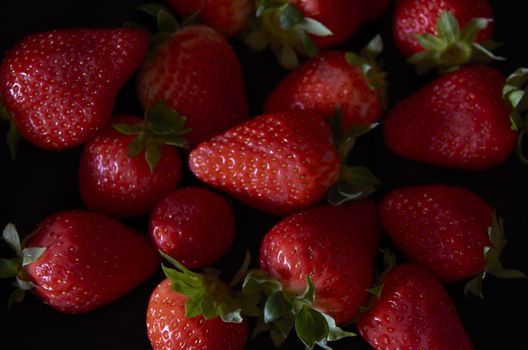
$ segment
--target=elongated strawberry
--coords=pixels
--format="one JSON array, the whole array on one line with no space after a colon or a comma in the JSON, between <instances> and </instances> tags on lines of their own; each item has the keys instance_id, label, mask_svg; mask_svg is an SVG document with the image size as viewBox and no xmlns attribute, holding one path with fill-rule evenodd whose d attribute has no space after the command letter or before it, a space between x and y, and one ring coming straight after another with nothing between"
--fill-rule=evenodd
<instances>
[{"instance_id":1,"label":"elongated strawberry","mask_svg":"<svg viewBox=\"0 0 528 350\"><path fill-rule=\"evenodd\" d=\"M327 52L316 58L312 58L304 63L287 76L274 90L268 99L265 108L267 113L283 112L294 110L304 110L316 112L321 115L331 117L336 106L340 106L343 116L344 128L347 129L356 124L371 124L378 120L383 108L385 93L385 75L375 61L376 56L382 52L383 44L380 37L376 36L362 52L361 56L353 53L346 53L341 51Z\"/></svg>"},{"instance_id":2,"label":"elongated strawberry","mask_svg":"<svg viewBox=\"0 0 528 350\"><path fill-rule=\"evenodd\" d=\"M141 62L148 49L148 36L144 31L137 29L67 29L33 34L21 40L8 53L0 66L0 101L7 108L17 129L24 138L39 147L54 150L59 150L79 145L94 135L110 118L117 93Z\"/></svg>"},{"instance_id":3,"label":"elongated strawberry","mask_svg":"<svg viewBox=\"0 0 528 350\"><path fill-rule=\"evenodd\" d=\"M365 303L373 272L373 262L380 231L376 207L371 200L364 200L359 202L347 203L338 207L326 205L293 215L280 222L268 232L261 243L260 258L260 267L262 271L255 271L249 274L244 283L244 292L248 298L264 293L265 297L263 316L260 321L261 330L271 329L272 338L276 345L284 341L293 326L301 340L309 347L352 335L335 326L351 321L357 314L359 306Z\"/></svg>"},{"instance_id":4,"label":"elongated strawberry","mask_svg":"<svg viewBox=\"0 0 528 350\"><path fill-rule=\"evenodd\" d=\"M314 205L329 192L329 200L336 204L346 200L355 199L371 194L377 181L366 168L341 166L340 161L344 162L348 153L354 142L354 137L369 130L371 126L361 126L343 138L343 144L339 146L339 151L332 140L332 130L323 118L314 113L294 111L294 112L263 115L246 122L227 131L200 145L191 152L189 159L190 169L199 179L228 193L250 206L273 214L284 215Z\"/></svg>"},{"instance_id":5,"label":"elongated strawberry","mask_svg":"<svg viewBox=\"0 0 528 350\"><path fill-rule=\"evenodd\" d=\"M384 199L380 206L381 219L385 230L402 253L414 263L426 268L443 281L455 281L478 275L467 285L467 290L476 295L482 295L481 284L484 277L488 274L508 278L525 276L520 271L503 269L499 259L505 242L500 219L494 216L493 211L480 197L463 188L443 185L423 185L400 188L392 191Z\"/></svg>"},{"instance_id":6,"label":"elongated strawberry","mask_svg":"<svg viewBox=\"0 0 528 350\"><path fill-rule=\"evenodd\" d=\"M229 36L234 36L239 34L244 28L249 18L250 14L253 10L253 1L249 0L168 0L170 7L179 15L183 17L189 17L196 15L207 25Z\"/></svg>"},{"instance_id":7,"label":"elongated strawberry","mask_svg":"<svg viewBox=\"0 0 528 350\"><path fill-rule=\"evenodd\" d=\"M426 349L459 350L471 350L472 346L452 301L440 282L428 270L412 265L401 265L390 271L384 280L378 296L370 310L362 314L358 322L358 328L361 334L375 350L392 350L407 349L411 350Z\"/></svg>"},{"instance_id":8,"label":"elongated strawberry","mask_svg":"<svg viewBox=\"0 0 528 350\"><path fill-rule=\"evenodd\" d=\"M141 69L138 80L138 95L143 106L147 108L161 101L165 102L167 106L187 118L187 125L192 130L187 136L190 145L194 146L231 127L247 119L248 115L247 101L245 95L243 78L239 62L232 48L223 35L211 28L203 25L193 25L181 28L167 10L159 6L147 5L140 8L159 18L160 30L156 37L156 45Z\"/></svg>"},{"instance_id":9,"label":"elongated strawberry","mask_svg":"<svg viewBox=\"0 0 528 350\"><path fill-rule=\"evenodd\" d=\"M193 187L188 187L171 193L159 203L153 211L150 217L149 229L151 237L157 247L168 255L179 261L185 266L192 269L208 266L216 261L228 251L233 241L234 235L234 224L233 215L227 202L219 195L205 189Z\"/></svg>"},{"instance_id":10,"label":"elongated strawberry","mask_svg":"<svg viewBox=\"0 0 528 350\"><path fill-rule=\"evenodd\" d=\"M516 135L511 128L510 116L511 109L502 99L502 90L505 80L499 72L493 68L484 66L470 66L441 77L430 83L413 95L399 102L389 113L384 123L384 138L388 147L393 153L406 158L436 165L469 170L480 170L490 168L500 164L508 158L514 147Z\"/></svg>"},{"instance_id":11,"label":"elongated strawberry","mask_svg":"<svg viewBox=\"0 0 528 350\"><path fill-rule=\"evenodd\" d=\"M16 277L18 289L11 295L10 302L19 302L23 298L25 290L31 290L45 303L61 312L74 314L88 312L103 306L120 297L138 285L155 271L159 263L159 258L146 237L118 222L99 214L83 211L64 211L50 216L38 225L25 244L21 244L17 233L13 225L9 224L3 232L3 239L17 252L17 257L10 260L2 259L2 277Z\"/></svg>"}]
</instances>

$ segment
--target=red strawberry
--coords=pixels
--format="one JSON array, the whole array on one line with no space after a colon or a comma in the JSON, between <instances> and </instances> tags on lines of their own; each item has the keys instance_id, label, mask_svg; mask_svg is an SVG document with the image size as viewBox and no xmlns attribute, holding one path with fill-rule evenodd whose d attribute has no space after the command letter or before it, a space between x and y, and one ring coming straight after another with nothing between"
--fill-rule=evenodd
<instances>
[{"instance_id":1,"label":"red strawberry","mask_svg":"<svg viewBox=\"0 0 528 350\"><path fill-rule=\"evenodd\" d=\"M384 281L380 296L374 303L371 309L361 315L358 324L358 328L361 334L375 350L396 350L403 349L416 350L420 349L465 350L473 349L470 340L466 333L452 301L440 282L429 272L419 267L411 265L403 265L397 267L388 274Z\"/></svg>"},{"instance_id":2,"label":"red strawberry","mask_svg":"<svg viewBox=\"0 0 528 350\"><path fill-rule=\"evenodd\" d=\"M471 66L441 77L397 104L388 115L384 124L384 138L389 149L399 156L436 165L471 170L487 169L500 164L508 158L515 144L515 133L512 129L509 116L511 109L502 99L502 90L505 80L497 70L486 66Z\"/></svg>"},{"instance_id":3,"label":"red strawberry","mask_svg":"<svg viewBox=\"0 0 528 350\"><path fill-rule=\"evenodd\" d=\"M218 317L207 320L202 316L186 317L185 304L188 298L170 288L173 283L168 279L166 279L156 287L151 296L148 307L146 320L149 339L154 350L181 350L185 349L202 350L243 350L247 340L248 327L247 322L237 323L225 323Z\"/></svg>"},{"instance_id":4,"label":"red strawberry","mask_svg":"<svg viewBox=\"0 0 528 350\"><path fill-rule=\"evenodd\" d=\"M143 106L147 107L163 100L168 106L187 118L187 126L193 130L188 135L189 144L193 146L247 119L248 111L241 68L237 56L222 34L213 29L202 25L193 25L165 34L166 38L154 49L154 53L146 61L140 72L138 82L138 94ZM156 15L164 17L169 15L167 10L159 9Z\"/></svg>"},{"instance_id":5,"label":"red strawberry","mask_svg":"<svg viewBox=\"0 0 528 350\"><path fill-rule=\"evenodd\" d=\"M189 17L196 14L209 26L229 36L234 36L239 34L245 26L250 14L254 8L251 0L168 0L170 7L179 15L183 17Z\"/></svg>"},{"instance_id":6,"label":"red strawberry","mask_svg":"<svg viewBox=\"0 0 528 350\"><path fill-rule=\"evenodd\" d=\"M476 294L481 294L480 284L484 274L488 273L501 277L522 277L522 275L510 270L503 270L499 259L505 241L502 237L502 228L499 220L493 218L493 211L480 197L469 191L459 187L440 185L424 185L401 188L394 190L387 195L380 206L381 219L385 230L402 253L414 263L426 268L443 281L456 281L479 274L472 284L478 283L470 290Z\"/></svg>"},{"instance_id":7,"label":"red strawberry","mask_svg":"<svg viewBox=\"0 0 528 350\"><path fill-rule=\"evenodd\" d=\"M348 129L355 124L371 124L377 120L382 112L385 89L384 73L380 70L374 59L382 50L381 38L377 36L364 51L364 57L351 53L346 53L341 51L327 52L318 57L308 60L290 74L277 86L268 99L265 110L269 113L281 112L295 110L306 110L316 112L323 116L332 116L335 108L338 104L343 114L344 128Z\"/></svg>"},{"instance_id":8,"label":"red strawberry","mask_svg":"<svg viewBox=\"0 0 528 350\"><path fill-rule=\"evenodd\" d=\"M121 87L139 65L148 49L148 35L141 29L67 29L35 34L22 39L7 55L0 66L0 93L2 101L8 109L17 128L24 138L39 147L54 150L59 150L79 145L94 135L96 131L106 123L111 115L115 98Z\"/></svg>"},{"instance_id":9,"label":"red strawberry","mask_svg":"<svg viewBox=\"0 0 528 350\"><path fill-rule=\"evenodd\" d=\"M206 266L215 262L229 250L234 238L234 222L231 210L227 202L219 195L205 189L189 187L175 191L160 202L153 211L150 218L150 235L156 246L170 256L179 261L188 268L192 269Z\"/></svg>"},{"instance_id":10,"label":"red strawberry","mask_svg":"<svg viewBox=\"0 0 528 350\"><path fill-rule=\"evenodd\" d=\"M3 238L17 251L17 258L9 260L9 274L4 273L2 277L17 277L17 283L20 289L14 292L10 301L21 301L23 290L30 289L45 303L62 312L75 314L91 311L107 304L128 292L154 273L159 263L158 255L146 237L118 222L96 213L81 211L64 211L48 217L38 225L23 248L13 225L8 225L4 231Z\"/></svg>"},{"instance_id":11,"label":"red strawberry","mask_svg":"<svg viewBox=\"0 0 528 350\"><path fill-rule=\"evenodd\" d=\"M371 193L375 181L367 181L363 189L353 185L349 192L339 186L340 161L337 149L332 140L332 133L327 123L319 115L303 112L292 112L263 115L237 126L201 145L191 152L189 159L190 169L199 179L228 193L250 206L273 214L282 215L294 212L313 205L323 198L331 187L339 188L335 192L338 202L345 197L353 198ZM365 172L365 168L349 168L343 167L340 172L352 182L359 174Z\"/></svg>"}]
</instances>

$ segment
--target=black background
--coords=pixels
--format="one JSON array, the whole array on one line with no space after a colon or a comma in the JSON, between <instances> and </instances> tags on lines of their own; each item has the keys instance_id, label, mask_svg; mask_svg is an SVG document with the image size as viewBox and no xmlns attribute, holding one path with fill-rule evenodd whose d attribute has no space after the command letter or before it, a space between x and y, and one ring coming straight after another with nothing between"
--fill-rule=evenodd
<instances>
[{"instance_id":1,"label":"black background","mask_svg":"<svg viewBox=\"0 0 528 350\"><path fill-rule=\"evenodd\" d=\"M0 305L0 350L45 348L49 349L148 350L150 346L146 333L145 314L150 293L163 276L160 272L138 288L110 305L85 315L64 315L44 305L31 294L23 303L8 310ZM506 220L506 236L509 241L503 257L505 267L516 267L528 273L528 259L526 255L528 219L525 198L528 194L528 166L522 165L513 155L503 166L484 172L467 172L437 168L399 159L386 150L379 129L360 141L352 159L354 163L365 164L381 179L382 185L375 198L379 198L389 190L404 185L428 183L443 183L463 186L482 196L490 205L495 206ZM3 228L8 222L16 223L21 234L26 234L46 216L62 210L82 207L77 188L78 148L62 152L46 152L21 141L18 159L11 162L5 143L0 142L0 224ZM485 300L463 297L463 283L448 284L447 289L455 302L475 349L527 350L526 332L528 305L528 280L498 280L491 278L485 283ZM81 1L53 0L33 2L2 0L0 4L0 56L25 35L55 28L78 27L114 27L129 19L142 19L133 10L142 0L115 1ZM381 31L387 47L383 56L389 75L391 104L414 91L434 76L416 79L412 67L408 67L392 45L390 32L391 16L387 15L381 20L367 26L344 47L357 50L375 34ZM507 75L517 67L528 64L528 41L525 37L525 14L508 1L491 1L495 13L496 39L505 43L498 53L507 57L509 61L494 65ZM284 74L269 53L252 54L241 44L233 42L243 66L252 115L258 114L266 97ZM237 226L237 241L230 254L219 263L227 278L241 260L243 249L250 249L256 261L260 239L278 219L252 210L234 201L233 205ZM125 86L117 101L115 111L141 114L132 81ZM359 337L336 343L335 349L370 349ZM268 349L273 347L266 336L261 336L247 344L247 349ZM11 288L3 280L0 285L0 303L6 303ZM303 349L293 336L283 349ZM128 223L146 233L146 219ZM0 252L3 257L11 255L5 244L0 243ZM184 184L190 184L196 181L187 173ZM7 124L1 124L0 136L7 132Z\"/></svg>"}]
</instances>

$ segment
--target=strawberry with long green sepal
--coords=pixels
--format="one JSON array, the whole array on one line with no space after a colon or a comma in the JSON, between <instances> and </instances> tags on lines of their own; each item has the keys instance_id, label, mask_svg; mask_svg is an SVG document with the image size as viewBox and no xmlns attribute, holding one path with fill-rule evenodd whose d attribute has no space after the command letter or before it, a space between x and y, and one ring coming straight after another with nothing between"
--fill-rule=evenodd
<instances>
[{"instance_id":1,"label":"strawberry with long green sepal","mask_svg":"<svg viewBox=\"0 0 528 350\"><path fill-rule=\"evenodd\" d=\"M3 233L3 239L15 250L17 257L10 260L0 259L0 278L16 278L17 288L10 297L10 302L21 302L24 296L24 291L30 290L45 303L61 312L75 314L92 311L109 303L133 289L154 273L159 263L159 257L146 237L118 222L100 214L84 211L64 211L50 216L38 225L31 235L21 243L13 224L7 225Z\"/></svg>"},{"instance_id":2,"label":"strawberry with long green sepal","mask_svg":"<svg viewBox=\"0 0 528 350\"><path fill-rule=\"evenodd\" d=\"M466 286L466 291L482 297L482 280L489 274L501 278L513 278L526 277L522 272L510 269L504 269L499 259L505 243L503 232L502 221L482 199L468 190L458 187L442 185L424 185L400 188L392 191L385 197L380 205L381 217L384 229L402 253L415 264L422 266L432 272L442 281L451 282L473 277Z\"/></svg>"},{"instance_id":3,"label":"strawberry with long green sepal","mask_svg":"<svg viewBox=\"0 0 528 350\"><path fill-rule=\"evenodd\" d=\"M150 108L146 113L145 120L129 115L116 116L108 127L104 129L84 146L79 167L79 187L82 200L89 209L99 211L109 215L121 218L130 218L144 215L150 212L156 204L179 184L182 174L181 159L175 146L183 147L187 144L183 135L189 130L184 128L185 118L170 110L164 104L160 103Z\"/></svg>"},{"instance_id":4,"label":"strawberry with long green sepal","mask_svg":"<svg viewBox=\"0 0 528 350\"><path fill-rule=\"evenodd\" d=\"M510 118L512 125L512 129L518 132L517 143L515 150L517 155L522 162L528 164L528 159L525 155L523 149L525 137L528 131L528 79L528 68L519 68L507 78L503 91L503 96L506 102L511 108Z\"/></svg>"},{"instance_id":5,"label":"strawberry with long green sepal","mask_svg":"<svg viewBox=\"0 0 528 350\"><path fill-rule=\"evenodd\" d=\"M110 118L116 96L122 86L130 77L142 61L148 49L149 41L146 33L138 29L120 28L122 29L67 29L33 34L21 40L7 54L0 66L0 101L8 111L14 125L22 137L37 146L48 150L60 150L76 146L91 138Z\"/></svg>"},{"instance_id":6,"label":"strawberry with long green sepal","mask_svg":"<svg viewBox=\"0 0 528 350\"><path fill-rule=\"evenodd\" d=\"M324 116L331 117L336 106L340 106L344 122L344 128L347 129L356 124L370 124L376 122L381 114L385 104L386 88L385 75L375 60L384 48L381 36L377 36L362 50L361 55L339 51L322 53L319 57L308 60L286 77L274 90L267 100L265 109L267 113L282 112L294 110L303 110L312 111Z\"/></svg>"}]
</instances>

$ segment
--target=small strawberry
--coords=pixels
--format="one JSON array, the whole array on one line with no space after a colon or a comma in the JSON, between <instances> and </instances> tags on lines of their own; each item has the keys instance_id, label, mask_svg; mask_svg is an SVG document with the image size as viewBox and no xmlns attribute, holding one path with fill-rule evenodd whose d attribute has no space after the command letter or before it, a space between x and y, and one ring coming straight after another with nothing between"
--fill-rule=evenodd
<instances>
[{"instance_id":1,"label":"small strawberry","mask_svg":"<svg viewBox=\"0 0 528 350\"><path fill-rule=\"evenodd\" d=\"M243 30L253 9L253 0L167 0L171 8L179 15L183 17L190 17L196 15L206 24L228 36L236 36Z\"/></svg>"},{"instance_id":2,"label":"small strawberry","mask_svg":"<svg viewBox=\"0 0 528 350\"><path fill-rule=\"evenodd\" d=\"M182 135L185 119L169 110L162 104L158 104L147 111L145 121L136 116L126 115L117 116L112 120L113 126L109 126L84 145L79 168L79 187L82 200L89 209L99 211L109 215L121 218L130 218L144 215L150 212L158 202L178 185L182 176L181 159L176 149L170 145L183 146L185 142Z\"/></svg>"},{"instance_id":3,"label":"small strawberry","mask_svg":"<svg viewBox=\"0 0 528 350\"><path fill-rule=\"evenodd\" d=\"M158 249L177 260L187 267L193 269L207 266L215 262L229 250L234 238L234 222L232 213L228 203L219 195L205 189L189 187L172 192L156 206L150 217L149 229L151 237Z\"/></svg>"},{"instance_id":4,"label":"small strawberry","mask_svg":"<svg viewBox=\"0 0 528 350\"><path fill-rule=\"evenodd\" d=\"M375 60L384 47L380 37L376 36L362 52L361 56L353 53L346 53L341 51L327 52L318 57L308 60L286 77L274 90L268 99L265 108L267 113L282 112L293 110L305 110L312 111L324 116L331 116L336 106L340 106L343 116L344 128L348 129L355 124L370 124L378 120L383 108L385 93L385 75L380 69Z\"/></svg>"},{"instance_id":5,"label":"small strawberry","mask_svg":"<svg viewBox=\"0 0 528 350\"><path fill-rule=\"evenodd\" d=\"M354 137L369 130L371 126L362 126L353 130L343 138L343 143L337 147L332 141L332 131L326 121L316 113L294 111L290 112L262 115L233 128L207 142L201 144L190 153L189 165L192 172L202 181L232 195L248 205L263 211L279 215L285 215L316 204L328 192L329 200L336 204L346 200L355 199L371 194L378 182L366 168L340 165L340 161L344 162L348 153L354 142Z\"/></svg>"},{"instance_id":6,"label":"small strawberry","mask_svg":"<svg viewBox=\"0 0 528 350\"><path fill-rule=\"evenodd\" d=\"M52 150L61 150L81 144L94 135L110 118L116 96L122 86L139 65L148 49L148 35L141 29L67 29L34 34L23 39L8 53L0 66L0 102L7 108L17 129L24 138L39 147Z\"/></svg>"},{"instance_id":7,"label":"small strawberry","mask_svg":"<svg viewBox=\"0 0 528 350\"><path fill-rule=\"evenodd\" d=\"M384 280L378 295L370 309L360 316L358 323L359 332L375 350L398 350L403 349L416 350L420 349L465 350L473 349L470 340L456 311L455 306L442 285L431 273L417 266L411 265L401 265L390 271Z\"/></svg>"},{"instance_id":8,"label":"small strawberry","mask_svg":"<svg viewBox=\"0 0 528 350\"><path fill-rule=\"evenodd\" d=\"M157 5L145 5L140 8L158 17L160 31L155 38L156 45L140 71L138 81L138 95L145 109L163 100L170 108L187 117L187 126L193 129L187 136L190 145L193 146L247 119L248 115L248 108L244 90L244 83L239 61L235 53L223 35L211 28L201 25L192 25L180 29L178 24L167 10Z\"/></svg>"},{"instance_id":9,"label":"small strawberry","mask_svg":"<svg viewBox=\"0 0 528 350\"><path fill-rule=\"evenodd\" d=\"M268 232L261 243L260 254L260 267L262 271L253 271L247 277L244 283L244 293L248 299L253 295L265 294L264 312L260 322L261 330L271 329L272 338L276 345L285 340L293 325L299 337L307 347L311 348L316 344L321 344L351 335L336 326L350 321L357 315L359 306L365 303L373 272L374 258L380 231L376 207L371 200L364 200L359 202L347 203L337 207L329 205L321 206L289 217L280 222Z\"/></svg>"},{"instance_id":10,"label":"small strawberry","mask_svg":"<svg viewBox=\"0 0 528 350\"><path fill-rule=\"evenodd\" d=\"M384 122L384 138L387 146L394 153L402 157L435 165L470 170L481 170L490 168L500 164L508 158L515 144L515 132L511 129L510 114L511 110L502 99L502 90L505 80L499 72L493 68L485 66L471 66L448 74L433 81L413 95L399 102L389 113Z\"/></svg>"},{"instance_id":11,"label":"small strawberry","mask_svg":"<svg viewBox=\"0 0 528 350\"><path fill-rule=\"evenodd\" d=\"M491 59L502 59L493 55L489 50L494 48L498 45L491 41L493 34L493 15L492 10L487 0L397 0L393 20L393 33L397 47L404 56L410 57L409 62L418 65L418 72L425 72L430 69L439 67L441 71L456 68L470 61L477 62L489 61Z\"/></svg>"},{"instance_id":12,"label":"small strawberry","mask_svg":"<svg viewBox=\"0 0 528 350\"><path fill-rule=\"evenodd\" d=\"M440 185L424 185L400 188L392 191L384 198L380 206L381 217L384 229L399 249L408 259L432 272L442 281L455 281L478 275L466 285L468 290L477 295L482 295L481 288L482 279L488 274L504 278L521 277L525 275L515 270L506 270L502 268L499 258L505 243L501 222L493 213L493 211L480 197L469 191L459 187Z\"/></svg>"},{"instance_id":13,"label":"small strawberry","mask_svg":"<svg viewBox=\"0 0 528 350\"><path fill-rule=\"evenodd\" d=\"M61 312L75 314L88 312L103 306L124 295L154 273L159 263L159 257L146 237L118 222L96 213L81 211L63 211L49 217L39 224L22 246L15 228L12 224L7 225L3 233L3 239L17 252L17 257L10 260L2 259L1 278L16 277L18 289L11 295L10 302L18 302L22 300L25 290L32 290L44 303Z\"/></svg>"}]
</instances>

